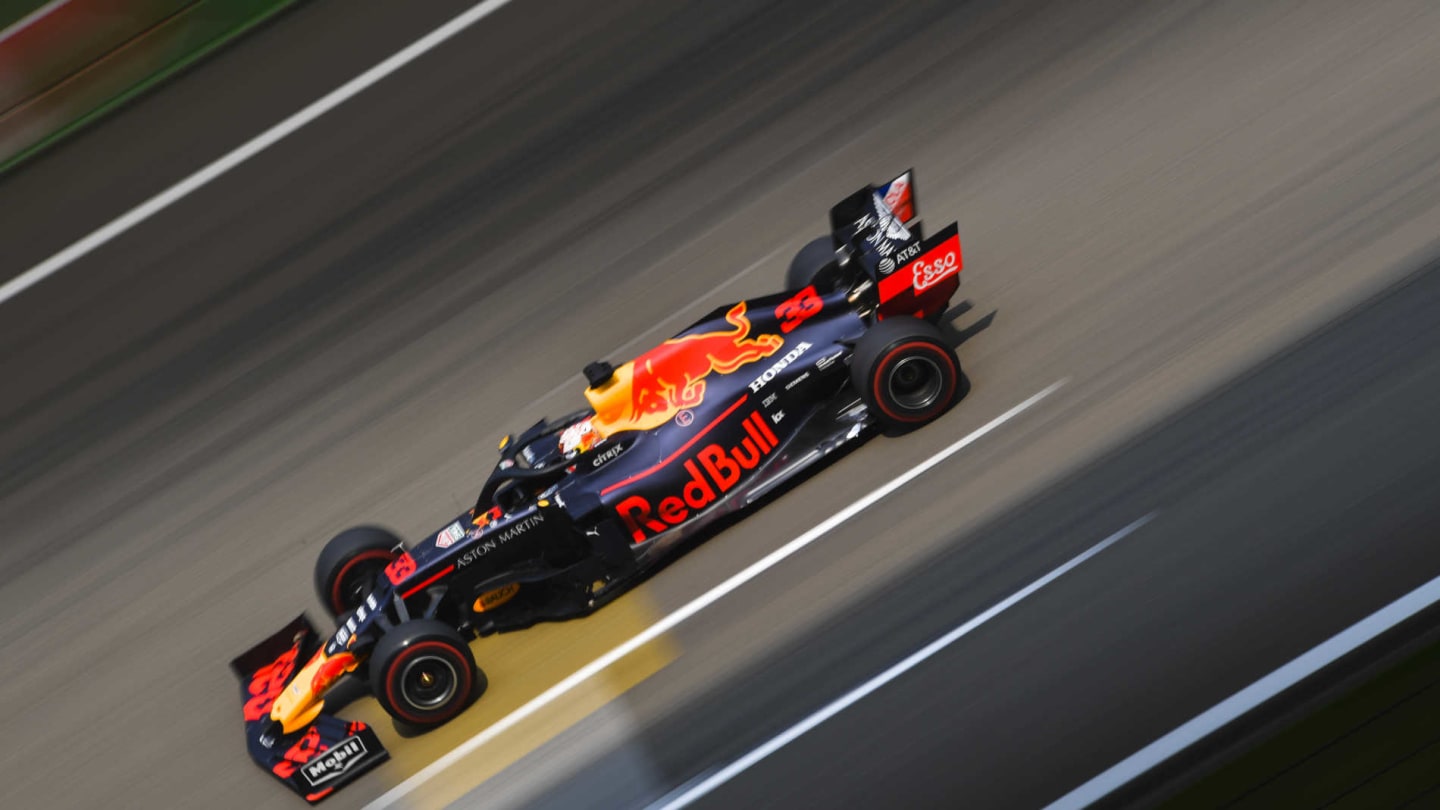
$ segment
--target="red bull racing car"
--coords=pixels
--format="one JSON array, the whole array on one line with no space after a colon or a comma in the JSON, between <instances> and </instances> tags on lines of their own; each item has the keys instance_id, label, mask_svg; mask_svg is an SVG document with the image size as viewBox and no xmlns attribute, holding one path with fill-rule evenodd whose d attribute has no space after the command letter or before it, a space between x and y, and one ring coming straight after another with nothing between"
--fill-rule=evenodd
<instances>
[{"instance_id":1,"label":"red bull racing car","mask_svg":"<svg viewBox=\"0 0 1440 810\"><path fill-rule=\"evenodd\" d=\"M342 682L362 685L399 724L417 730L448 722L482 694L487 683L468 646L469 638L587 615L630 587L683 539L723 515L745 508L836 449L879 432L901 432L935 421L963 395L965 382L955 352L936 325L957 289L962 262L956 224L925 237L918 220L911 172L883 184L862 188L830 209L831 234L804 246L788 269L785 292L723 306L671 339L620 366L600 361L585 367L587 409L556 421L543 421L500 444L500 458L473 507L409 548L386 530L365 526L340 533L321 550L314 573L317 594L337 625L323 637L304 616L231 662L241 686L247 744L254 760L313 804L388 758L373 728L334 716Z\"/></svg>"}]
</instances>

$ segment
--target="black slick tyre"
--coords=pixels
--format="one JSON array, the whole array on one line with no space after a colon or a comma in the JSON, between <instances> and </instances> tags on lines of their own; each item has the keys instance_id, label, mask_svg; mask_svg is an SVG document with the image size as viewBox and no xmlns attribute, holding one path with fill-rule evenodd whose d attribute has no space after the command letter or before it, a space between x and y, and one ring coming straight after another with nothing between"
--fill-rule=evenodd
<instances>
[{"instance_id":1,"label":"black slick tyre","mask_svg":"<svg viewBox=\"0 0 1440 810\"><path fill-rule=\"evenodd\" d=\"M912 430L938 419L964 395L964 379L958 359L936 326L926 321L907 316L896 316L880 321L865 333L856 344L851 366L852 383L885 432L895 434Z\"/></svg>"},{"instance_id":2,"label":"black slick tyre","mask_svg":"<svg viewBox=\"0 0 1440 810\"><path fill-rule=\"evenodd\" d=\"M786 290L800 290L812 284L828 287L825 279L820 277L823 270L836 259L832 237L826 236L812 240L801 248L793 258L786 272Z\"/></svg>"},{"instance_id":3,"label":"black slick tyre","mask_svg":"<svg viewBox=\"0 0 1440 810\"><path fill-rule=\"evenodd\" d=\"M368 593L375 576L399 555L400 539L387 530L376 527L355 527L339 533L328 542L317 557L314 574L314 582L318 598L333 619L358 606Z\"/></svg>"},{"instance_id":4,"label":"black slick tyre","mask_svg":"<svg viewBox=\"0 0 1440 810\"><path fill-rule=\"evenodd\" d=\"M468 644L454 628L438 620L418 619L400 624L379 639L369 663L370 684L377 701L396 720L408 727L421 730L433 728L451 720L484 692L487 682L483 673L476 665Z\"/></svg>"}]
</instances>

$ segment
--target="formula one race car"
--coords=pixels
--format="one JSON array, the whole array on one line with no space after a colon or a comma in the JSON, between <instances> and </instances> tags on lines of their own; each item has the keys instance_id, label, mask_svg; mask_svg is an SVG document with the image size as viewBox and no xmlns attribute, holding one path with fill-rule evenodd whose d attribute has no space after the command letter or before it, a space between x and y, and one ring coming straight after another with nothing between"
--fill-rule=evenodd
<instances>
[{"instance_id":1,"label":"formula one race car","mask_svg":"<svg viewBox=\"0 0 1440 810\"><path fill-rule=\"evenodd\" d=\"M834 450L879 432L901 432L935 421L963 395L965 383L957 357L937 326L960 282L961 250L955 223L927 238L921 232L910 171L881 186L866 186L830 209L831 234L804 246L788 268L786 292L722 306L670 340L619 366L596 361L585 368L587 409L554 422L543 421L500 444L500 458L471 509L408 549L391 532L367 526L335 536L319 553L314 576L318 595L338 629L323 638L304 616L231 663L242 684L246 736L251 757L313 804L388 757L372 729L326 712L326 699L345 674L364 684L396 722L418 730L452 720L486 689L466 639L589 614L625 590L684 538L722 515L744 508Z\"/></svg>"}]
</instances>

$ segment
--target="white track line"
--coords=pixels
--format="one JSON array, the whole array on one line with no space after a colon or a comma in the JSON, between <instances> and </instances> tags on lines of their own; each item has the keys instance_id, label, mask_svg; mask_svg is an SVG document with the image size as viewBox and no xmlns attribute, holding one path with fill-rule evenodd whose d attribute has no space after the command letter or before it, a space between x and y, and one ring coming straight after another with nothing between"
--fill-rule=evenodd
<instances>
[{"instance_id":1,"label":"white track line","mask_svg":"<svg viewBox=\"0 0 1440 810\"><path fill-rule=\"evenodd\" d=\"M1440 601L1440 575L1313 648L1163 736L1049 805L1045 810L1075 810L1099 801L1166 760L1382 634Z\"/></svg>"},{"instance_id":2,"label":"white track line","mask_svg":"<svg viewBox=\"0 0 1440 810\"><path fill-rule=\"evenodd\" d=\"M1062 379L1023 401L879 488L864 496L826 520L752 564L570 675L506 716L464 742L366 806L366 810L387 807L458 762L463 758L639 648L659 637L821 537L945 460L1040 402L1067 382Z\"/></svg>"},{"instance_id":3,"label":"white track line","mask_svg":"<svg viewBox=\"0 0 1440 810\"><path fill-rule=\"evenodd\" d=\"M2 30L0 30L0 43L4 42L45 17L71 0L53 0L39 8Z\"/></svg>"},{"instance_id":4,"label":"white track line","mask_svg":"<svg viewBox=\"0 0 1440 810\"><path fill-rule=\"evenodd\" d=\"M484 0L416 41L235 149L4 284L0 286L0 305L59 271L310 123L508 4L512 0Z\"/></svg>"},{"instance_id":5,"label":"white track line","mask_svg":"<svg viewBox=\"0 0 1440 810\"><path fill-rule=\"evenodd\" d=\"M730 764L699 781L657 801L651 806L660 810L679 810L702 798L746 770L887 684L1080 565L1149 522L1155 515L1151 513L1131 523L1040 578L920 649Z\"/></svg>"}]
</instances>

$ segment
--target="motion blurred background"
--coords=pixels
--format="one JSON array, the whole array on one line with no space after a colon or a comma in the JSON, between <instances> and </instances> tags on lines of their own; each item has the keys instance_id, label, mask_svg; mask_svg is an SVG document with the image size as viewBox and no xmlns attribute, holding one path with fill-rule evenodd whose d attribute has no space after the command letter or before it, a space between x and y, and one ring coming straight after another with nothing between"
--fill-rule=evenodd
<instances>
[{"instance_id":1,"label":"motion blurred background","mask_svg":"<svg viewBox=\"0 0 1440 810\"><path fill-rule=\"evenodd\" d=\"M923 213L933 225L958 219L966 254L959 354L974 390L949 416L917 435L875 440L693 551L595 617L475 643L492 689L457 721L423 738L398 739L369 700L350 714L377 723L395 758L326 804L644 807L732 761L1134 520L1154 513L1146 527L701 799L702 806L1044 806L1440 573L1440 376L1440 8L1428 0L896 1L672 3L659 0L490 2L474 24L292 134L97 242L81 241L474 6L464 0L57 0L0 2L0 285L0 343L0 807L296 807L297 800L247 760L230 658L312 605L309 570L316 550L341 527L376 521L415 539L472 501L500 435L579 406L585 362L632 357L721 303L778 289L791 254L823 230L830 203L914 165ZM1118 805L1424 807L1439 802L1433 617L1426 611L1104 799ZM1049 385L1056 393L599 677L444 769L423 769L602 653Z\"/></svg>"}]
</instances>

